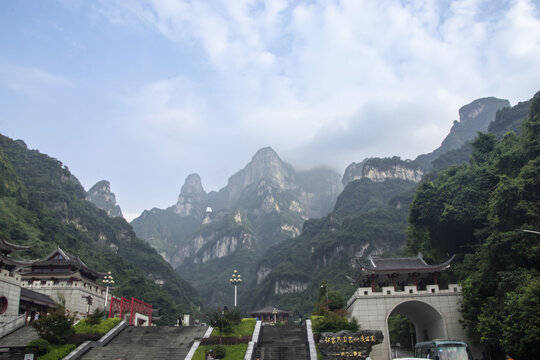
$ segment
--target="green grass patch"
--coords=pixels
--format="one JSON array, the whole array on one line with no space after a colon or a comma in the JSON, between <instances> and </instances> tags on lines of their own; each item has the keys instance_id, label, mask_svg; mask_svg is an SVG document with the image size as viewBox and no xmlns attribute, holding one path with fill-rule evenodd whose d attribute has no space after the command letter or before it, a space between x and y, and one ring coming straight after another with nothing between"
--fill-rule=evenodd
<instances>
[{"instance_id":1,"label":"green grass patch","mask_svg":"<svg viewBox=\"0 0 540 360\"><path fill-rule=\"evenodd\" d=\"M247 348L247 344L240 344L236 345L230 345L224 346L226 349L226 356L222 359L227 360L236 360L243 359L245 355ZM212 349L216 345L206 345L202 346L199 346L196 351L194 355L193 360L204 360L204 356L206 351Z\"/></svg>"},{"instance_id":2,"label":"green grass patch","mask_svg":"<svg viewBox=\"0 0 540 360\"><path fill-rule=\"evenodd\" d=\"M232 333L221 334L215 327L211 335L212 336L235 337L239 337L243 336L252 335L256 324L256 319L252 318L246 318L242 319L241 323L233 327Z\"/></svg>"},{"instance_id":3,"label":"green grass patch","mask_svg":"<svg viewBox=\"0 0 540 360\"><path fill-rule=\"evenodd\" d=\"M323 356L320 350L319 349L318 344L316 344L317 360L324 360Z\"/></svg>"},{"instance_id":4,"label":"green grass patch","mask_svg":"<svg viewBox=\"0 0 540 360\"><path fill-rule=\"evenodd\" d=\"M77 347L73 344L68 344L64 345L51 345L49 352L44 355L40 356L39 355L39 360L58 360L63 358L76 348Z\"/></svg>"},{"instance_id":5,"label":"green grass patch","mask_svg":"<svg viewBox=\"0 0 540 360\"><path fill-rule=\"evenodd\" d=\"M93 334L104 335L118 324L122 320L119 318L110 318L105 320L101 320L100 324L94 325L88 324L85 319L84 319L79 322L74 326L76 333L83 334Z\"/></svg>"}]
</instances>

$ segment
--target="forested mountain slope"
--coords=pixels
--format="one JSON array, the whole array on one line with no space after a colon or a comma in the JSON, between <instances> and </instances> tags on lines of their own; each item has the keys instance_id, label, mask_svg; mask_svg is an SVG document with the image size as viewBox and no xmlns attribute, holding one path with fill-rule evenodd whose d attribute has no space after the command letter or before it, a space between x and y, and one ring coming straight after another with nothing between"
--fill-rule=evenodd
<instances>
[{"instance_id":1,"label":"forested mountain slope","mask_svg":"<svg viewBox=\"0 0 540 360\"><path fill-rule=\"evenodd\" d=\"M254 308L270 304L305 315L312 311L316 295L321 282L330 282L332 290L338 290L346 299L356 290L349 283L345 276L355 276L356 259L372 254L381 254L388 251L393 251L402 246L405 240L408 206L412 201L415 182L398 179L389 179L378 183L365 178L350 182L338 198L333 212L321 219L311 219L306 221L301 235L275 245L267 250L257 267L257 282L256 291L250 305Z\"/></svg>"},{"instance_id":2,"label":"forested mountain slope","mask_svg":"<svg viewBox=\"0 0 540 360\"><path fill-rule=\"evenodd\" d=\"M110 218L105 211L101 210L85 199L86 193L79 182L61 162L37 151L28 149L22 140L14 141L0 134L0 236L6 240L17 244L34 245L29 253L20 255L36 259L45 256L55 248L59 247L82 258L88 266L98 271L111 271L117 284L116 295L129 297L134 296L151 303L162 311L162 321L172 323L180 310L188 311L201 303L196 292L186 281L182 280L166 262L146 243L136 237L130 225L122 217ZM163 280L163 286L156 285L155 280Z\"/></svg>"},{"instance_id":3,"label":"forested mountain slope","mask_svg":"<svg viewBox=\"0 0 540 360\"><path fill-rule=\"evenodd\" d=\"M458 254L453 271L447 275L462 282L464 293L462 313L469 336L483 345L487 358L504 359L506 353L516 359L537 359L540 346L540 279L540 136L540 95L531 101L529 118L522 124L521 135L509 132L499 139L492 133L480 134L472 144L472 158L470 163L448 168L420 185L410 210L407 249L411 254L421 251L426 259L437 262L447 258L448 254Z\"/></svg>"}]
</instances>

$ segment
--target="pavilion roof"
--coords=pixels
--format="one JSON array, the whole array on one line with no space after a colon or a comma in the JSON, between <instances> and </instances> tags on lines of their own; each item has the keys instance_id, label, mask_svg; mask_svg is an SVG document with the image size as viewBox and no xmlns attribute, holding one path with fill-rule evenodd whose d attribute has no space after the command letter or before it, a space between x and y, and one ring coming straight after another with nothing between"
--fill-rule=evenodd
<instances>
[{"instance_id":1,"label":"pavilion roof","mask_svg":"<svg viewBox=\"0 0 540 360\"><path fill-rule=\"evenodd\" d=\"M18 268L26 267L32 265L33 261L27 260L20 260L14 259L0 252L0 268L6 268L11 271L12 270Z\"/></svg>"},{"instance_id":2,"label":"pavilion roof","mask_svg":"<svg viewBox=\"0 0 540 360\"><path fill-rule=\"evenodd\" d=\"M450 267L450 263L454 260L455 254L447 261L440 264L432 265L428 265L424 260L421 253L418 253L418 255L414 257L384 258L374 258L368 257L367 261L359 263L363 272L369 274L377 273L422 272L431 272L444 270Z\"/></svg>"},{"instance_id":3,"label":"pavilion roof","mask_svg":"<svg viewBox=\"0 0 540 360\"><path fill-rule=\"evenodd\" d=\"M0 252L6 255L12 252L13 251L21 251L30 249L33 246L29 246L14 244L6 241L2 238L0 238Z\"/></svg>"},{"instance_id":4,"label":"pavilion roof","mask_svg":"<svg viewBox=\"0 0 540 360\"><path fill-rule=\"evenodd\" d=\"M60 248L57 248L42 260L37 260L32 263L33 267L50 266L73 266L78 269L83 273L94 279L94 280L101 276L107 275L107 273L98 272L89 268L81 259L77 256L72 255L64 251Z\"/></svg>"},{"instance_id":5,"label":"pavilion roof","mask_svg":"<svg viewBox=\"0 0 540 360\"><path fill-rule=\"evenodd\" d=\"M261 309L253 311L250 312L251 315L260 314L273 314L275 309L277 311L276 314L290 314L290 312L285 310L281 310L274 307L274 306L269 305L267 306L266 306Z\"/></svg>"}]
</instances>

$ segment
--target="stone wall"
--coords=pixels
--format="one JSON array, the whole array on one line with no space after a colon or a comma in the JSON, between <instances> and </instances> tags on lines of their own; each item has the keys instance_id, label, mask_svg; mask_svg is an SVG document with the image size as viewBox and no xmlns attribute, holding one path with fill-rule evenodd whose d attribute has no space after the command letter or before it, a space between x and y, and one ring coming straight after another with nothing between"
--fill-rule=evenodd
<instances>
[{"instance_id":1,"label":"stone wall","mask_svg":"<svg viewBox=\"0 0 540 360\"><path fill-rule=\"evenodd\" d=\"M39 281L23 281L21 285L26 288L50 296L55 302L60 303L60 299L64 297L66 307L72 314L75 313L77 318L81 318L85 316L87 308L87 299L82 297L92 296L92 304L89 308L89 313L91 313L97 308L104 310L106 289L105 287L97 284L83 281L75 281L71 282L65 281L59 281L56 283L49 279L43 284Z\"/></svg>"},{"instance_id":2,"label":"stone wall","mask_svg":"<svg viewBox=\"0 0 540 360\"><path fill-rule=\"evenodd\" d=\"M382 344L373 346L372 359L391 360L388 326L388 317L393 313L399 313L406 316L415 324L418 341L424 341L426 334L429 339L438 338L467 341L466 336L459 322L461 316L458 310L460 301L462 297L462 291L460 285L452 284L442 291L437 285L428 285L424 291L417 290L415 286L405 286L403 291L395 291L393 287L383 287L381 292L372 292L371 288L358 288L347 303L348 313L357 320L362 329L375 329L383 331L384 337Z\"/></svg>"},{"instance_id":3,"label":"stone wall","mask_svg":"<svg viewBox=\"0 0 540 360\"><path fill-rule=\"evenodd\" d=\"M0 297L6 297L8 304L7 309L0 315L9 316L13 316L18 315L19 306L20 300L20 274L11 273L3 268L0 272Z\"/></svg>"}]
</instances>

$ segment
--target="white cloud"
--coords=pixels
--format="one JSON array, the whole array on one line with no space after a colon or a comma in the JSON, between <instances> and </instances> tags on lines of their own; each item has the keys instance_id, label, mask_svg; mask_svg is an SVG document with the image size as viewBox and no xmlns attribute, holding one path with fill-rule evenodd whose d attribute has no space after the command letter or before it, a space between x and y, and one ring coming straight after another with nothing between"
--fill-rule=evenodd
<instances>
[{"instance_id":1,"label":"white cloud","mask_svg":"<svg viewBox=\"0 0 540 360\"><path fill-rule=\"evenodd\" d=\"M28 96L47 96L47 95L51 88L69 88L74 85L72 81L63 76L51 73L42 69L34 67L25 67L13 65L0 61L0 81L13 91Z\"/></svg>"},{"instance_id":2,"label":"white cloud","mask_svg":"<svg viewBox=\"0 0 540 360\"><path fill-rule=\"evenodd\" d=\"M106 5L104 13L113 22L129 27L137 21L154 29L174 43L193 45L202 54L212 78L206 81L185 72L172 80L155 80L130 97L141 126L140 134L174 156L187 150L193 157L201 143L210 143L222 149L255 151L259 147L270 145L299 162L314 163L324 160L344 166L365 156L396 155L411 157L431 151L440 144L450 128L459 107L477 98L491 95L509 98L513 102L531 97L540 82L540 21L537 8L531 1L519 0L498 7L486 0L389 2L367 2L354 0L301 2L289 1L186 1L158 0L147 3L128 1ZM222 161L224 155L209 159L202 150L199 161ZM244 164L232 164L235 171Z\"/></svg>"}]
</instances>

